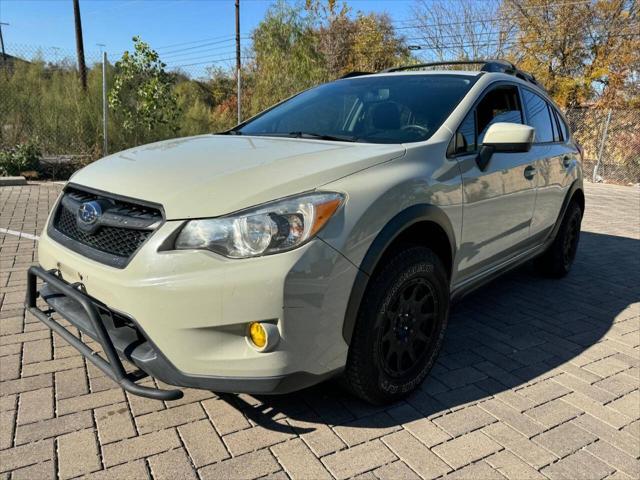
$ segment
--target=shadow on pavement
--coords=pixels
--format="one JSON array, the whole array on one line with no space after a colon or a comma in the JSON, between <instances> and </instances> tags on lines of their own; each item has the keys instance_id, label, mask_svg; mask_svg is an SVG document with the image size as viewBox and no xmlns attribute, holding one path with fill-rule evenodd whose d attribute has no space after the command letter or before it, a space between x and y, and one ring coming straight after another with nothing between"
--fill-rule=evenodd
<instances>
[{"instance_id":1,"label":"shadow on pavement","mask_svg":"<svg viewBox=\"0 0 640 480\"><path fill-rule=\"evenodd\" d=\"M306 433L326 424L333 426L347 425L357 428L384 428L439 414L463 405L476 402L543 377L577 356L600 340L608 331L618 314L640 298L640 288L636 280L640 266L640 241L624 237L582 232L578 254L571 275L558 281L539 277L531 265L527 265L481 288L454 306L444 346L436 365L421 387L404 401L385 407L373 407L356 399L340 387L337 381L329 381L297 393L280 396L220 395L224 400L240 410L255 423L271 430Z\"/></svg>"}]
</instances>

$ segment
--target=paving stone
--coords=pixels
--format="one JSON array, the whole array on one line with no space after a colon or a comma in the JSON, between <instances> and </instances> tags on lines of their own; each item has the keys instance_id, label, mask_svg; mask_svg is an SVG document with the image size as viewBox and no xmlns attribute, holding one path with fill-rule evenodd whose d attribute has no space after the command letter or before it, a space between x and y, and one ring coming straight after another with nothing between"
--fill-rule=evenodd
<instances>
[{"instance_id":1,"label":"paving stone","mask_svg":"<svg viewBox=\"0 0 640 480\"><path fill-rule=\"evenodd\" d=\"M230 452L234 456L271 446L293 437L294 435L289 426L284 422L279 425L279 430L257 426L223 436L223 440Z\"/></svg>"},{"instance_id":2,"label":"paving stone","mask_svg":"<svg viewBox=\"0 0 640 480\"><path fill-rule=\"evenodd\" d=\"M59 475L61 479L71 478L101 469L101 465L95 436L92 430L88 429L63 435L57 439L58 449L58 461Z\"/></svg>"},{"instance_id":3,"label":"paving stone","mask_svg":"<svg viewBox=\"0 0 640 480\"><path fill-rule=\"evenodd\" d=\"M12 480L54 480L57 478L55 465L53 461L49 460L13 471L11 476Z\"/></svg>"},{"instance_id":4,"label":"paving stone","mask_svg":"<svg viewBox=\"0 0 640 480\"><path fill-rule=\"evenodd\" d=\"M396 407L392 407L388 412L396 421L403 424L403 428L408 431L421 442L429 447L442 443L452 437L436 425L430 420L426 418L420 418L422 415L409 404L402 404Z\"/></svg>"},{"instance_id":5,"label":"paving stone","mask_svg":"<svg viewBox=\"0 0 640 480\"><path fill-rule=\"evenodd\" d=\"M376 479L385 480L420 480L420 477L404 463L401 461L395 461L376 469L373 473Z\"/></svg>"},{"instance_id":6,"label":"paving stone","mask_svg":"<svg viewBox=\"0 0 640 480\"><path fill-rule=\"evenodd\" d=\"M23 350L23 358L22 360L24 364L43 362L51 360L51 342L49 338L36 341L24 343Z\"/></svg>"},{"instance_id":7,"label":"paving stone","mask_svg":"<svg viewBox=\"0 0 640 480\"><path fill-rule=\"evenodd\" d=\"M630 455L637 456L640 451L640 440L637 436L633 436L615 429L598 419L588 414L581 416L573 421L578 426L590 432L598 438L607 442Z\"/></svg>"},{"instance_id":8,"label":"paving stone","mask_svg":"<svg viewBox=\"0 0 640 480\"><path fill-rule=\"evenodd\" d=\"M35 464L46 460L50 460L54 458L54 449L53 440L49 439L43 441L15 447L3 450L0 450L0 472L8 472L23 467Z\"/></svg>"},{"instance_id":9,"label":"paving stone","mask_svg":"<svg viewBox=\"0 0 640 480\"><path fill-rule=\"evenodd\" d=\"M636 420L640 418L640 390L636 390L608 404L606 406L614 409L633 420Z\"/></svg>"},{"instance_id":10,"label":"paving stone","mask_svg":"<svg viewBox=\"0 0 640 480\"><path fill-rule=\"evenodd\" d=\"M116 466L97 472L95 472L85 477L88 480L148 480L150 477L144 460L136 460L138 461L131 462L121 465Z\"/></svg>"},{"instance_id":11,"label":"paving stone","mask_svg":"<svg viewBox=\"0 0 640 480\"><path fill-rule=\"evenodd\" d=\"M20 397L17 421L18 425L22 425L52 418L54 414L53 405L53 391L51 387L21 393Z\"/></svg>"},{"instance_id":12,"label":"paving stone","mask_svg":"<svg viewBox=\"0 0 640 480\"><path fill-rule=\"evenodd\" d=\"M594 456L582 450L574 453L543 469L541 473L553 480L559 479L574 480L588 479L591 480L595 479L598 480L606 477L610 474L614 472L614 469Z\"/></svg>"},{"instance_id":13,"label":"paving stone","mask_svg":"<svg viewBox=\"0 0 640 480\"><path fill-rule=\"evenodd\" d=\"M86 375L84 368L79 368L75 369L67 370L55 373L55 377L56 395L58 400L79 396L89 393Z\"/></svg>"},{"instance_id":14,"label":"paving stone","mask_svg":"<svg viewBox=\"0 0 640 480\"><path fill-rule=\"evenodd\" d=\"M82 357L78 355L78 356L61 359L57 359L44 362L24 365L22 371L22 376L26 377L66 370L83 366L83 361Z\"/></svg>"},{"instance_id":15,"label":"paving stone","mask_svg":"<svg viewBox=\"0 0 640 480\"><path fill-rule=\"evenodd\" d=\"M570 393L570 390L562 385L552 380L545 380L517 391L517 393L526 397L535 403L536 406L556 399Z\"/></svg>"},{"instance_id":16,"label":"paving stone","mask_svg":"<svg viewBox=\"0 0 640 480\"><path fill-rule=\"evenodd\" d=\"M0 395L7 395L35 390L46 387L52 386L52 378L50 374L45 374L27 378L22 378L14 380L1 382L1 386Z\"/></svg>"},{"instance_id":17,"label":"paving stone","mask_svg":"<svg viewBox=\"0 0 640 480\"><path fill-rule=\"evenodd\" d=\"M111 405L123 402L125 399L124 394L122 389L119 388L106 391L97 392L65 399L58 400L58 414L65 414L82 410L86 410L96 408L107 405Z\"/></svg>"},{"instance_id":18,"label":"paving stone","mask_svg":"<svg viewBox=\"0 0 640 480\"><path fill-rule=\"evenodd\" d=\"M184 405L140 416L135 419L138 429L141 434L185 424L194 421L202 419L207 416L198 402L192 404Z\"/></svg>"},{"instance_id":19,"label":"paving stone","mask_svg":"<svg viewBox=\"0 0 640 480\"><path fill-rule=\"evenodd\" d=\"M449 474L442 478L449 480L474 480L478 479L487 480L504 480L505 477L499 472L483 461L470 465Z\"/></svg>"},{"instance_id":20,"label":"paving stone","mask_svg":"<svg viewBox=\"0 0 640 480\"><path fill-rule=\"evenodd\" d=\"M380 413L357 419L340 426L334 428L335 434L336 432L349 447L374 439L378 438L397 430L400 428L393 420L389 414L385 412Z\"/></svg>"},{"instance_id":21,"label":"paving stone","mask_svg":"<svg viewBox=\"0 0 640 480\"><path fill-rule=\"evenodd\" d=\"M102 445L128 438L135 436L136 432L128 406L125 402L98 408L94 412L99 438Z\"/></svg>"},{"instance_id":22,"label":"paving stone","mask_svg":"<svg viewBox=\"0 0 640 480\"><path fill-rule=\"evenodd\" d=\"M553 378L555 381L576 392L578 392L600 403L606 403L616 398L616 394L598 387L598 386L590 384L581 380L574 376L567 374L563 374Z\"/></svg>"},{"instance_id":23,"label":"paving stone","mask_svg":"<svg viewBox=\"0 0 640 480\"><path fill-rule=\"evenodd\" d=\"M191 423L178 427L178 431L185 445L191 459L196 468L228 458L229 454L220 438L208 420L201 420L196 422Z\"/></svg>"},{"instance_id":24,"label":"paving stone","mask_svg":"<svg viewBox=\"0 0 640 480\"><path fill-rule=\"evenodd\" d=\"M519 479L536 480L538 479L543 480L546 478L530 465L512 453L506 450L503 450L485 459L485 461L506 478Z\"/></svg>"},{"instance_id":25,"label":"paving stone","mask_svg":"<svg viewBox=\"0 0 640 480\"><path fill-rule=\"evenodd\" d=\"M558 399L539 406L525 412L529 416L546 427L547 429L558 425L576 417L582 413L582 411L561 399Z\"/></svg>"},{"instance_id":26,"label":"paving stone","mask_svg":"<svg viewBox=\"0 0 640 480\"><path fill-rule=\"evenodd\" d=\"M490 438L479 431L475 431L444 443L433 448L432 451L444 460L448 464L456 469L483 458L502 449L502 447Z\"/></svg>"},{"instance_id":27,"label":"paving stone","mask_svg":"<svg viewBox=\"0 0 640 480\"><path fill-rule=\"evenodd\" d=\"M441 428L454 437L461 435L480 428L497 421L495 417L491 415L477 406L472 406L467 408L450 413L438 418L433 421L437 426Z\"/></svg>"},{"instance_id":28,"label":"paving stone","mask_svg":"<svg viewBox=\"0 0 640 480\"><path fill-rule=\"evenodd\" d=\"M84 411L24 425L18 426L16 433L16 444L19 445L57 436L79 430L93 427L91 412Z\"/></svg>"},{"instance_id":29,"label":"paving stone","mask_svg":"<svg viewBox=\"0 0 640 480\"><path fill-rule=\"evenodd\" d=\"M531 437L544 431L544 427L540 424L529 417L521 413L496 399L492 399L477 405L481 408L485 410L500 421L505 423L517 431L528 437Z\"/></svg>"},{"instance_id":30,"label":"paving stone","mask_svg":"<svg viewBox=\"0 0 640 480\"><path fill-rule=\"evenodd\" d=\"M202 480L211 480L228 479L245 480L253 479L265 476L270 473L274 473L280 470L280 466L268 449L259 451L229 459L213 465L206 466L199 470L199 475Z\"/></svg>"},{"instance_id":31,"label":"paving stone","mask_svg":"<svg viewBox=\"0 0 640 480\"><path fill-rule=\"evenodd\" d=\"M181 446L179 438L174 430L168 429L143 435L133 438L106 445L102 447L104 465L108 467L118 464L127 462L159 453Z\"/></svg>"},{"instance_id":32,"label":"paving stone","mask_svg":"<svg viewBox=\"0 0 640 480\"><path fill-rule=\"evenodd\" d=\"M613 409L603 405L580 393L575 392L563 398L563 401L570 403L578 408L607 423L615 428L621 428L629 423L629 417L626 416Z\"/></svg>"},{"instance_id":33,"label":"paving stone","mask_svg":"<svg viewBox=\"0 0 640 480\"><path fill-rule=\"evenodd\" d=\"M450 471L450 467L434 454L407 431L401 431L384 437L382 440L398 457L423 478L436 478Z\"/></svg>"},{"instance_id":34,"label":"paving stone","mask_svg":"<svg viewBox=\"0 0 640 480\"><path fill-rule=\"evenodd\" d=\"M628 454L623 452L612 445L602 440L600 440L586 447L585 450L610 465L630 476L633 478L640 478L640 461ZM640 457L640 452L638 454Z\"/></svg>"},{"instance_id":35,"label":"paving stone","mask_svg":"<svg viewBox=\"0 0 640 480\"><path fill-rule=\"evenodd\" d=\"M299 434L302 439L317 456L321 457L345 448L345 443L326 425L320 423L308 422L292 419L286 420L293 428L295 432Z\"/></svg>"},{"instance_id":36,"label":"paving stone","mask_svg":"<svg viewBox=\"0 0 640 480\"><path fill-rule=\"evenodd\" d=\"M0 413L0 450L12 447L14 434L16 418L16 410L7 410Z\"/></svg>"},{"instance_id":37,"label":"paving stone","mask_svg":"<svg viewBox=\"0 0 640 480\"><path fill-rule=\"evenodd\" d=\"M251 426L244 416L238 409L231 405L227 401L220 399L210 399L201 403L216 428L219 434L223 435L247 428Z\"/></svg>"},{"instance_id":38,"label":"paving stone","mask_svg":"<svg viewBox=\"0 0 640 480\"><path fill-rule=\"evenodd\" d=\"M617 374L594 383L593 387L606 391L612 396L621 396L631 392L638 388L639 382L637 373L635 376L627 374L630 370Z\"/></svg>"},{"instance_id":39,"label":"paving stone","mask_svg":"<svg viewBox=\"0 0 640 480\"><path fill-rule=\"evenodd\" d=\"M198 478L185 452L181 448L173 450L149 457L148 460L153 476L154 480L173 480L177 479L188 480L197 480Z\"/></svg>"},{"instance_id":40,"label":"paving stone","mask_svg":"<svg viewBox=\"0 0 640 480\"><path fill-rule=\"evenodd\" d=\"M309 449L301 439L295 439L273 446L271 450L290 477L295 480L298 479L332 479L332 477L323 465Z\"/></svg>"},{"instance_id":41,"label":"paving stone","mask_svg":"<svg viewBox=\"0 0 640 480\"><path fill-rule=\"evenodd\" d=\"M8 356L2 358L2 361L0 361L0 381L12 380L20 377L21 360L21 356L18 354L14 355Z\"/></svg>"},{"instance_id":42,"label":"paving stone","mask_svg":"<svg viewBox=\"0 0 640 480\"><path fill-rule=\"evenodd\" d=\"M321 459L324 464L335 478L339 480L345 479L376 468L397 459L395 455L378 439L365 444L361 444L352 448L329 455Z\"/></svg>"},{"instance_id":43,"label":"paving stone","mask_svg":"<svg viewBox=\"0 0 640 480\"><path fill-rule=\"evenodd\" d=\"M566 423L532 438L535 442L554 453L559 457L563 457L580 449L590 443L594 442L598 437L572 423Z\"/></svg>"},{"instance_id":44,"label":"paving stone","mask_svg":"<svg viewBox=\"0 0 640 480\"><path fill-rule=\"evenodd\" d=\"M609 377L617 373L625 370L629 368L627 364L613 357L606 357L608 358L601 359L595 362L589 364L583 367L584 369L597 375L603 378Z\"/></svg>"}]
</instances>

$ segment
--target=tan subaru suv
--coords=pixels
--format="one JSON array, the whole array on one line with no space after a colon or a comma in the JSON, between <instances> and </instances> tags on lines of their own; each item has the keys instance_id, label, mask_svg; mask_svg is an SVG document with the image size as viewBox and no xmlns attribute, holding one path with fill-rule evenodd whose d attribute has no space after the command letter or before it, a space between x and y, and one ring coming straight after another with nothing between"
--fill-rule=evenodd
<instances>
[{"instance_id":1,"label":"tan subaru suv","mask_svg":"<svg viewBox=\"0 0 640 480\"><path fill-rule=\"evenodd\" d=\"M130 393L168 401L182 396L182 390L136 383L143 374L172 386L201 388L221 392L280 393L300 389L339 374L354 393L372 403L391 402L412 391L428 374L443 340L451 302L506 271L533 259L545 273L558 278L568 273L576 254L584 205L580 153L562 114L532 76L505 61L475 62L480 70L463 71L431 64L397 68L374 74L357 74L309 89L263 112L227 132L163 141L113 154L78 171L67 184L53 209L39 244L39 264L28 271L27 309Z\"/></svg>"}]
</instances>

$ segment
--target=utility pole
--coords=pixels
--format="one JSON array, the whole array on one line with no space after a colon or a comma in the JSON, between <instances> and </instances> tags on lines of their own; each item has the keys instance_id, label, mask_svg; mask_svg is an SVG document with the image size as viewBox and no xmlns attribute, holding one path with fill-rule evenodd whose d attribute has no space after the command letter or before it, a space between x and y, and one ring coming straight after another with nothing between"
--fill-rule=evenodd
<instances>
[{"instance_id":1,"label":"utility pole","mask_svg":"<svg viewBox=\"0 0 640 480\"><path fill-rule=\"evenodd\" d=\"M103 113L103 154L104 156L108 155L108 114L107 91L107 52L103 50L102 55L102 91Z\"/></svg>"},{"instance_id":2,"label":"utility pole","mask_svg":"<svg viewBox=\"0 0 640 480\"><path fill-rule=\"evenodd\" d=\"M236 38L236 62L237 84L237 123L240 124L241 122L241 60L240 33L240 0L235 0L235 16Z\"/></svg>"},{"instance_id":3,"label":"utility pole","mask_svg":"<svg viewBox=\"0 0 640 480\"><path fill-rule=\"evenodd\" d=\"M75 31L77 51L79 74L83 90L87 90L87 79L86 66L85 62L83 40L81 20L79 2L79 0L73 0L73 4L75 24Z\"/></svg>"},{"instance_id":4,"label":"utility pole","mask_svg":"<svg viewBox=\"0 0 640 480\"><path fill-rule=\"evenodd\" d=\"M0 23L0 43L2 52L3 64L4 65L5 65L7 60L6 55L3 37L2 34L2 25L9 26L9 23L1 22Z\"/></svg>"}]
</instances>

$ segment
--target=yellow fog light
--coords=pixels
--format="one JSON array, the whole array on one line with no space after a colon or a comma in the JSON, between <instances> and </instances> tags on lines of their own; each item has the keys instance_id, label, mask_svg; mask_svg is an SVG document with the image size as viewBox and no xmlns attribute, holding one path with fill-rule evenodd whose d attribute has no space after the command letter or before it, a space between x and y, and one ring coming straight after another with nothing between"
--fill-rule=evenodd
<instances>
[{"instance_id":1,"label":"yellow fog light","mask_svg":"<svg viewBox=\"0 0 640 480\"><path fill-rule=\"evenodd\" d=\"M277 320L267 320L269 321L257 322L251 322L248 326L246 340L249 345L260 353L264 353L272 351L277 345L280 339L280 333L277 324Z\"/></svg>"},{"instance_id":2,"label":"yellow fog light","mask_svg":"<svg viewBox=\"0 0 640 480\"><path fill-rule=\"evenodd\" d=\"M260 322L252 322L249 326L249 336L253 345L259 349L263 349L267 343L267 333L265 329Z\"/></svg>"}]
</instances>

